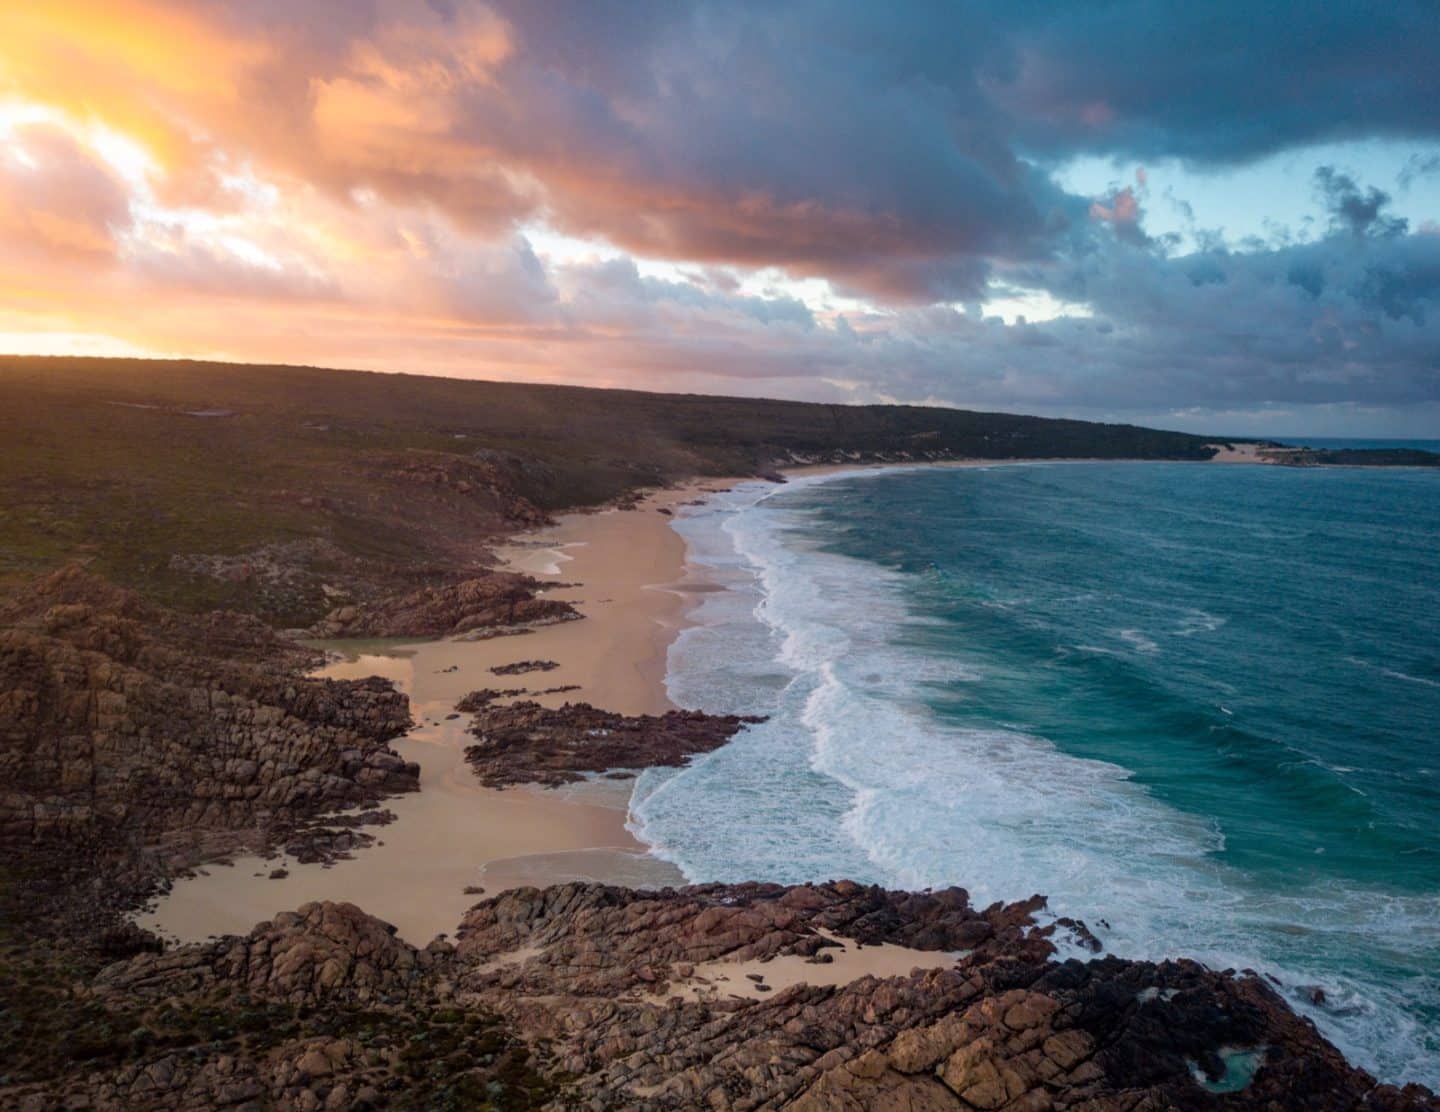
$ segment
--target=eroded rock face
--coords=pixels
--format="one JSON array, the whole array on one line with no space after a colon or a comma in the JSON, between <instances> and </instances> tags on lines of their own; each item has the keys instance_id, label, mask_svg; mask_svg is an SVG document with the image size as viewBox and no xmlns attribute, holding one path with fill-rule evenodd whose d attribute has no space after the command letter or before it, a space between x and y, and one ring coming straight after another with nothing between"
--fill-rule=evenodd
<instances>
[{"instance_id":1,"label":"eroded rock face","mask_svg":"<svg viewBox=\"0 0 1440 1112\"><path fill-rule=\"evenodd\" d=\"M206 945L182 947L163 955L150 955L107 968L92 986L98 997L117 996L129 1002L140 1000L157 1001L226 984L240 988L252 999L299 1005L327 1003L400 1003L421 987L434 955L448 953L449 946L417 951L396 936L394 928L348 903L314 902L258 925L249 936L224 938Z\"/></svg>"},{"instance_id":2,"label":"eroded rock face","mask_svg":"<svg viewBox=\"0 0 1440 1112\"><path fill-rule=\"evenodd\" d=\"M386 744L409 728L408 700L383 680L338 681L305 677L300 670L318 662L317 655L278 638L258 621L236 614L182 615L159 608L76 569L63 570L42 580L0 610L0 844L33 856L39 846L117 860L142 857L161 873L237 848L258 848L308 817L418 787L418 767L401 759Z\"/></svg>"},{"instance_id":3,"label":"eroded rock face","mask_svg":"<svg viewBox=\"0 0 1440 1112\"><path fill-rule=\"evenodd\" d=\"M1427 1091L1382 1086L1349 1064L1258 978L1210 971L1193 962L1138 963L1114 958L1056 964L1048 933L1031 918L1043 900L973 909L964 890L901 894L842 882L807 886L715 885L646 894L585 884L505 893L472 909L459 932L453 975L462 998L484 999L518 1026L554 1040L559 1066L578 1076L573 1096L602 1106L842 1109L1178 1109L1223 1107L1334 1109L1440 1109ZM812 953L828 944L820 930L844 939L968 953L953 964L881 980L869 976L838 987L797 986L758 1000L694 1000L669 995L675 979L702 962ZM1246 1087L1222 1099L1212 1091L1236 1051L1258 1053L1259 1069Z\"/></svg>"},{"instance_id":4,"label":"eroded rock face","mask_svg":"<svg viewBox=\"0 0 1440 1112\"><path fill-rule=\"evenodd\" d=\"M374 602L341 606L331 611L311 632L318 637L449 637L511 627L539 625L580 618L580 614L567 602L536 597L539 582L516 572L490 571L457 581L430 585Z\"/></svg>"},{"instance_id":5,"label":"eroded rock face","mask_svg":"<svg viewBox=\"0 0 1440 1112\"><path fill-rule=\"evenodd\" d=\"M1192 962L1053 961L1052 947L1031 917L1037 902L973 910L962 890L907 895L841 882L808 886L718 885L645 893L584 883L508 892L472 908L455 945L408 946L387 926L350 905L315 903L260 925L250 935L127 960L104 970L89 989L90 1006L140 1008L144 1024L189 1008L291 1018L270 1026L224 1018L225 1038L198 1042L182 1054L157 1046L53 1080L0 1089L0 1100L17 1107L132 1107L146 1099L171 1107L214 1108L239 1098L282 1107L419 1107L417 1083L510 1107L892 1109L1082 1109L1086 1112L1212 1108L1430 1110L1440 1106L1426 1090L1383 1086L1350 1066L1257 978L1212 972ZM763 998L691 999L671 995L669 985L695 962L808 952L837 938L951 947L978 940L959 960L889 978L864 977L841 985L797 985ZM1227 1096L1213 1092L1236 1051L1255 1054L1254 1078ZM425 1035L407 1043L394 1032L418 1024ZM499 1079L497 1057L526 1066Z\"/></svg>"},{"instance_id":6,"label":"eroded rock face","mask_svg":"<svg viewBox=\"0 0 1440 1112\"><path fill-rule=\"evenodd\" d=\"M752 717L711 715L695 711L671 711L661 715L628 716L596 708L586 703L568 703L559 708L548 708L529 700L502 704L489 701L495 696L487 691L472 693L459 706L476 714L471 730L479 743L467 748L465 756L483 784L501 787L521 783L554 785L581 780L587 772L683 765L691 757L720 747L745 725L764 720Z\"/></svg>"},{"instance_id":7,"label":"eroded rock face","mask_svg":"<svg viewBox=\"0 0 1440 1112\"><path fill-rule=\"evenodd\" d=\"M23 1109L219 1109L536 1108L557 1092L528 1047L483 1007L451 1007L444 984L453 948L438 942L419 950L397 939L392 928L349 904L313 903L257 926L251 934L118 963L98 974L80 1003L87 1043L82 1062L55 1076L11 1075L0 1080L0 1107Z\"/></svg>"}]
</instances>

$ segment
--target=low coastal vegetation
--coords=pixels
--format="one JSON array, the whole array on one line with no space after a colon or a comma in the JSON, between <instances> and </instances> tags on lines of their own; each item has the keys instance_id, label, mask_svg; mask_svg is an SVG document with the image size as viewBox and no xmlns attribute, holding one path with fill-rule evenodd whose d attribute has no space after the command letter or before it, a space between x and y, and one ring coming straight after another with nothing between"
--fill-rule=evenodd
<instances>
[{"instance_id":1,"label":"low coastal vegetation","mask_svg":"<svg viewBox=\"0 0 1440 1112\"><path fill-rule=\"evenodd\" d=\"M227 607L259 613L284 626L310 625L330 607L323 583L346 578L393 586L471 564L487 539L539 522L558 509L596 505L691 475L759 475L785 463L815 461L1049 457L1206 459L1214 452L1202 437L1126 426L908 406L846 406L458 380L318 369L159 361L0 357L0 584L83 559L99 574L184 609Z\"/></svg>"}]
</instances>

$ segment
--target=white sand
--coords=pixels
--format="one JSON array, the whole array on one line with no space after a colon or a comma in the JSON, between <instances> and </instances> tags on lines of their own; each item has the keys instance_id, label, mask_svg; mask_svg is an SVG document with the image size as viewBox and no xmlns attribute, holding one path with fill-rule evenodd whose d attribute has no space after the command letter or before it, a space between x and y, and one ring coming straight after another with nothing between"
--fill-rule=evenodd
<instances>
[{"instance_id":1,"label":"white sand","mask_svg":"<svg viewBox=\"0 0 1440 1112\"><path fill-rule=\"evenodd\" d=\"M1218 448L1215 456L1208 462L1229 464L1236 463L1262 464L1274 462L1273 458L1266 454L1257 443L1234 442L1229 444L1219 444L1209 445Z\"/></svg>"},{"instance_id":2,"label":"white sand","mask_svg":"<svg viewBox=\"0 0 1440 1112\"><path fill-rule=\"evenodd\" d=\"M821 987L844 985L865 976L884 978L909 975L915 969L943 968L954 964L964 954L917 950L893 944L863 946L823 930L817 931L838 945L821 951L833 959L827 963L813 963L799 955L778 956L769 960L733 961L718 960L695 966L692 975L664 989L663 996L679 996L686 1000L719 998L729 996L758 999L774 995L798 984Z\"/></svg>"}]
</instances>

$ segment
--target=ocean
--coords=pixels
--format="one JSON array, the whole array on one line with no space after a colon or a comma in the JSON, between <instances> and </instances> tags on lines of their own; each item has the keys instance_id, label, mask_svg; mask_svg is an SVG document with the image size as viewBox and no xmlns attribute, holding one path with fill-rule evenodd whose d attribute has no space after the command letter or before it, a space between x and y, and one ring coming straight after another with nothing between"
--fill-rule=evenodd
<instances>
[{"instance_id":1,"label":"ocean","mask_svg":"<svg viewBox=\"0 0 1440 1112\"><path fill-rule=\"evenodd\" d=\"M1172 463L1080 463L877 470L806 477L784 486L746 482L676 518L697 575L717 583L670 651L668 685L677 704L771 716L686 768L646 770L631 801L635 832L694 881L765 879L787 882L845 877L902 888L963 885L978 905L1045 893L1053 915L1081 917L1112 953L1135 957L1193 956L1217 968L1257 969L1352 1058L1385 1080L1440 1083L1440 473L1417 470L1304 469Z\"/></svg>"}]
</instances>

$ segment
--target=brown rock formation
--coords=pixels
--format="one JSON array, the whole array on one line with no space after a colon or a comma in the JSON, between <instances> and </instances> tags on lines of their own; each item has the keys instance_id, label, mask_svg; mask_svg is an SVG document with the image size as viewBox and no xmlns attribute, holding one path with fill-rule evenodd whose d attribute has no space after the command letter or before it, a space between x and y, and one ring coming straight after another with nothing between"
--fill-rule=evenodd
<instances>
[{"instance_id":1,"label":"brown rock formation","mask_svg":"<svg viewBox=\"0 0 1440 1112\"><path fill-rule=\"evenodd\" d=\"M460 705L477 713L471 729L479 743L467 748L465 755L483 784L500 787L527 782L554 785L581 780L586 772L681 765L694 755L717 749L748 723L762 721L757 718L710 715L693 711L671 711L661 715L626 716L598 709L586 703L568 703L560 708L547 708L530 701L496 704L489 700L497 696L489 691L472 693Z\"/></svg>"},{"instance_id":2,"label":"brown rock formation","mask_svg":"<svg viewBox=\"0 0 1440 1112\"><path fill-rule=\"evenodd\" d=\"M972 910L963 889L923 894L897 893L840 882L816 886L725 885L646 893L583 885L506 893L471 910L461 928L453 976L463 998L483 1000L521 1028L552 1040L560 1066L577 1077L572 1097L601 1107L867 1109L1084 1109L1088 1112L1171 1108L1440 1109L1428 1091L1383 1086L1350 1065L1256 976L1213 972L1193 962L1133 962L1112 958L1055 964L1052 947L1031 917L1044 901ZM830 945L816 930L861 942L901 942L918 949L969 950L956 964L881 980L869 976L838 987L797 986L763 999L687 1000L667 996L664 986L700 963L802 954Z\"/></svg>"},{"instance_id":3,"label":"brown rock formation","mask_svg":"<svg viewBox=\"0 0 1440 1112\"><path fill-rule=\"evenodd\" d=\"M163 610L73 568L47 576L0 610L0 846L30 859L53 852L70 857L82 852L137 873L164 872L243 847L258 848L296 829L309 817L417 787L419 773L385 745L409 727L407 699L382 680L337 681L304 677L300 670L318 662L318 655L281 640L256 620L235 614L185 615Z\"/></svg>"},{"instance_id":4,"label":"brown rock formation","mask_svg":"<svg viewBox=\"0 0 1440 1112\"><path fill-rule=\"evenodd\" d=\"M169 953L112 965L97 977L92 987L99 997L116 996L129 1002L162 1000L174 994L206 991L221 983L235 984L254 999L293 1004L400 1002L422 988L422 975L434 953L448 953L449 947L418 951L396 937L393 928L349 903L307 903L296 911L282 913L244 937L227 937L209 945L182 947Z\"/></svg>"},{"instance_id":5,"label":"brown rock formation","mask_svg":"<svg viewBox=\"0 0 1440 1112\"><path fill-rule=\"evenodd\" d=\"M528 689L522 688L503 689L487 688L482 688L469 693L456 703L456 711L464 713L476 713L498 699L509 698L530 693Z\"/></svg>"},{"instance_id":6,"label":"brown rock formation","mask_svg":"<svg viewBox=\"0 0 1440 1112\"><path fill-rule=\"evenodd\" d=\"M542 660L524 660L520 661L491 667L490 672L498 676L505 675L514 675L532 672L544 672L557 669L559 665L556 661Z\"/></svg>"},{"instance_id":7,"label":"brown rock formation","mask_svg":"<svg viewBox=\"0 0 1440 1112\"><path fill-rule=\"evenodd\" d=\"M439 1006L452 949L441 942L418 950L395 938L393 929L348 904L310 904L257 927L249 936L186 948L151 959L119 963L102 972L75 1003L64 1003L84 1043L59 1072L48 1061L9 1061L0 1085L0 1106L28 1110L79 1108L124 1112L133 1109L216 1109L537 1108L554 1096L554 1086L535 1068L530 1050L482 1008Z\"/></svg>"},{"instance_id":8,"label":"brown rock formation","mask_svg":"<svg viewBox=\"0 0 1440 1112\"><path fill-rule=\"evenodd\" d=\"M543 624L575 619L581 616L569 603L536 597L537 580L512 572L491 571L458 581L426 586L374 602L342 606L331 611L311 632L318 637L450 637L492 629Z\"/></svg>"},{"instance_id":9,"label":"brown rock formation","mask_svg":"<svg viewBox=\"0 0 1440 1112\"><path fill-rule=\"evenodd\" d=\"M1057 964L1029 904L972 909L964 892L895 893L843 883L808 886L720 885L645 893L585 884L507 892L471 910L456 945L408 946L387 926L349 905L311 904L257 927L250 935L127 960L105 969L84 994L91 1014L122 1011L132 1030L118 1061L99 1054L85 1067L0 1088L0 1102L19 1108L219 1107L239 1103L294 1108L469 1107L488 1101L501 1107L893 1109L1072 1109L1099 1112L1180 1109L1437 1110L1440 1105L1425 1089L1383 1086L1350 1065L1255 976L1211 972L1191 962L1071 961ZM687 999L667 995L666 985L704 961L799 953L834 944L821 929L844 939L900 940L947 949L978 939L968 955L939 967L836 985L797 985L761 998ZM212 1027L179 1052L158 1037L173 1014L204 1015Z\"/></svg>"},{"instance_id":10,"label":"brown rock formation","mask_svg":"<svg viewBox=\"0 0 1440 1112\"><path fill-rule=\"evenodd\" d=\"M962 889L904 894L842 881L815 885L710 885L645 893L589 883L507 891L470 909L455 940L416 948L352 904L311 903L238 936L161 953L114 923L81 954L62 932L41 945L0 930L0 1107L25 1109L506 1107L1078 1110L1114 1112L1235 1108L1440 1112L1436 1097L1419 1087L1382 1086L1347 1062L1259 978L1185 962L1055 961L1054 930L1090 938L1081 923L1037 924L1042 899L975 909ZM314 657L246 618L176 616L71 569L0 609L0 847L16 852L81 901L132 899L147 879L228 849L287 841L325 856L362 843L361 817L315 818L414 785L416 773L384 746L409 723L404 698L377 680L340 683L301 676ZM626 717L577 703L553 710L484 691L466 702L478 714L469 759L487 783L566 782L589 770L679 763L726 742L747 720L690 713ZM685 993L702 966L810 958L813 983L755 985L754 995ZM894 944L948 955L900 976L826 977L838 948ZM0 912L14 910L13 891L0 886ZM95 968L104 952L123 959Z\"/></svg>"}]
</instances>

